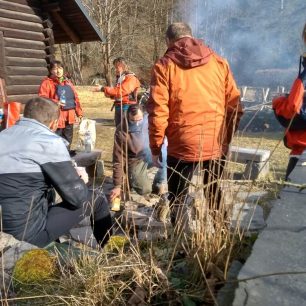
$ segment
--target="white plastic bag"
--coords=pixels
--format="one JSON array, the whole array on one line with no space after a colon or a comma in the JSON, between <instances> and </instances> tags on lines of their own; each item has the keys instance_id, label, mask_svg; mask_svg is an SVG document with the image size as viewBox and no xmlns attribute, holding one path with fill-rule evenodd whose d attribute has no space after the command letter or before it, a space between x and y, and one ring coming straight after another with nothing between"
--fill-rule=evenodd
<instances>
[{"instance_id":1,"label":"white plastic bag","mask_svg":"<svg viewBox=\"0 0 306 306\"><path fill-rule=\"evenodd\" d=\"M91 150L94 150L96 141L96 126L95 128L96 121L94 120L83 118L80 123L79 125L78 142L79 147L81 150L85 150L85 134L88 133L90 134L91 144Z\"/></svg>"}]
</instances>

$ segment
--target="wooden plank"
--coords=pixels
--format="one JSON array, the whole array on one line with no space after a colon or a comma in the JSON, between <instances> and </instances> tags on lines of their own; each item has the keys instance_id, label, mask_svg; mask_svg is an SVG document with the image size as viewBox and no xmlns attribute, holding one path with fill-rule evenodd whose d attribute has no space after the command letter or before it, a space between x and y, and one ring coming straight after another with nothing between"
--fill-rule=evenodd
<instances>
[{"instance_id":1,"label":"wooden plank","mask_svg":"<svg viewBox=\"0 0 306 306\"><path fill-rule=\"evenodd\" d=\"M6 84L9 85L40 85L41 82L44 78L44 76L35 76L29 75L27 76L24 75L20 76L8 76L6 80Z\"/></svg>"},{"instance_id":2,"label":"wooden plank","mask_svg":"<svg viewBox=\"0 0 306 306\"><path fill-rule=\"evenodd\" d=\"M48 69L45 67L29 67L11 66L7 66L6 69L7 74L11 76L20 75L24 75L43 76L47 76L49 73Z\"/></svg>"},{"instance_id":3,"label":"wooden plank","mask_svg":"<svg viewBox=\"0 0 306 306\"><path fill-rule=\"evenodd\" d=\"M0 31L0 78L5 79L6 74L5 69L5 62L4 45L4 40L3 33L4 32Z\"/></svg>"},{"instance_id":4,"label":"wooden plank","mask_svg":"<svg viewBox=\"0 0 306 306\"><path fill-rule=\"evenodd\" d=\"M32 67L46 67L47 65L46 60L42 59L25 58L11 57L7 57L6 60L6 65L9 66L13 66Z\"/></svg>"},{"instance_id":5,"label":"wooden plank","mask_svg":"<svg viewBox=\"0 0 306 306\"><path fill-rule=\"evenodd\" d=\"M44 50L46 49L46 44L45 46L44 42L39 41L29 40L20 39L4 37L4 43L6 47L23 48L27 49Z\"/></svg>"},{"instance_id":6,"label":"wooden plank","mask_svg":"<svg viewBox=\"0 0 306 306\"><path fill-rule=\"evenodd\" d=\"M11 86L6 86L7 94L7 96L16 95L34 94L38 93L39 87L41 85L9 85ZM11 101L13 101L12 99Z\"/></svg>"},{"instance_id":7,"label":"wooden plank","mask_svg":"<svg viewBox=\"0 0 306 306\"><path fill-rule=\"evenodd\" d=\"M45 59L46 55L46 54L45 50L39 50L27 49L13 48L9 47L5 47L5 55L11 57L15 57L32 58L41 59Z\"/></svg>"},{"instance_id":8,"label":"wooden plank","mask_svg":"<svg viewBox=\"0 0 306 306\"><path fill-rule=\"evenodd\" d=\"M5 80L2 78L0 78L0 107L3 108L3 103L7 101L6 89Z\"/></svg>"},{"instance_id":9,"label":"wooden plank","mask_svg":"<svg viewBox=\"0 0 306 306\"><path fill-rule=\"evenodd\" d=\"M13 29L0 26L0 31L4 31L3 32L4 37L17 38L17 39L34 40L43 42L45 38L43 33L42 32L38 33L39 32L34 32L16 29Z\"/></svg>"},{"instance_id":10,"label":"wooden plank","mask_svg":"<svg viewBox=\"0 0 306 306\"><path fill-rule=\"evenodd\" d=\"M7 101L10 102L16 102L14 101L21 103L26 104L30 99L38 96L37 92L33 94L16 95L10 95L7 97Z\"/></svg>"},{"instance_id":11,"label":"wooden plank","mask_svg":"<svg viewBox=\"0 0 306 306\"><path fill-rule=\"evenodd\" d=\"M32 1L28 1L26 0L22 2L24 3L17 3L17 1L6 1L0 0L0 8L2 9L11 11L24 13L36 15L40 15L41 9L40 11L38 0L36 5L33 3L31 4Z\"/></svg>"},{"instance_id":12,"label":"wooden plank","mask_svg":"<svg viewBox=\"0 0 306 306\"><path fill-rule=\"evenodd\" d=\"M40 0L11 0L8 2L16 4L20 4L24 6L28 6L34 8L32 7L39 8L40 8Z\"/></svg>"},{"instance_id":13,"label":"wooden plank","mask_svg":"<svg viewBox=\"0 0 306 306\"><path fill-rule=\"evenodd\" d=\"M68 36L71 40L72 42L76 43L80 43L81 41L80 37L78 35L69 24L60 14L60 13L56 11L52 11L51 13L52 15L59 24L60 26Z\"/></svg>"},{"instance_id":14,"label":"wooden plank","mask_svg":"<svg viewBox=\"0 0 306 306\"><path fill-rule=\"evenodd\" d=\"M0 17L9 18L9 19L26 21L31 22L38 23L42 24L42 18L39 16L32 14L21 13L21 12L16 13L16 11L10 11L5 9L1 9L1 6L0 9Z\"/></svg>"},{"instance_id":15,"label":"wooden plank","mask_svg":"<svg viewBox=\"0 0 306 306\"><path fill-rule=\"evenodd\" d=\"M28 31L38 32L42 32L43 28L43 25L38 23L31 22L18 20L9 19L9 18L0 17L0 23L2 27L10 28L15 29L23 30Z\"/></svg>"}]
</instances>

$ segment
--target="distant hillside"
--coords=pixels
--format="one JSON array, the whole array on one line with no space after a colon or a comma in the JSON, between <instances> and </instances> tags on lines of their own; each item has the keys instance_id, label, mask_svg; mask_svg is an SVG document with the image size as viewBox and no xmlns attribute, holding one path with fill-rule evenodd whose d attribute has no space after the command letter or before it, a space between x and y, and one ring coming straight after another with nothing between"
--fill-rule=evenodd
<instances>
[{"instance_id":1,"label":"distant hillside","mask_svg":"<svg viewBox=\"0 0 306 306\"><path fill-rule=\"evenodd\" d=\"M198 36L202 37L211 47L229 60L235 77L240 85L267 86L285 85L288 89L298 71L299 56L304 49L301 37L302 30L306 20L306 0L225 0L204 1L193 0L189 4L194 7L193 13L188 18Z\"/></svg>"}]
</instances>

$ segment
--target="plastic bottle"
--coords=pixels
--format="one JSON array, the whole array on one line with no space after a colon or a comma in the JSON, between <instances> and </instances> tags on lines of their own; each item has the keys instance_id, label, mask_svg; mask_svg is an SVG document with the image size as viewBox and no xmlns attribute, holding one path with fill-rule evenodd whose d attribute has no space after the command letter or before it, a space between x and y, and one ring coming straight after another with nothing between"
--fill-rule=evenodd
<instances>
[{"instance_id":1,"label":"plastic bottle","mask_svg":"<svg viewBox=\"0 0 306 306\"><path fill-rule=\"evenodd\" d=\"M63 89L61 90L60 99L60 103L63 104L64 107L66 103L65 89Z\"/></svg>"},{"instance_id":2,"label":"plastic bottle","mask_svg":"<svg viewBox=\"0 0 306 306\"><path fill-rule=\"evenodd\" d=\"M3 119L4 115L3 109L1 108L0 108L0 123Z\"/></svg>"},{"instance_id":3,"label":"plastic bottle","mask_svg":"<svg viewBox=\"0 0 306 306\"><path fill-rule=\"evenodd\" d=\"M87 153L91 152L91 146L92 142L91 139L91 135L89 131L86 131L84 137L84 142L85 152Z\"/></svg>"}]
</instances>

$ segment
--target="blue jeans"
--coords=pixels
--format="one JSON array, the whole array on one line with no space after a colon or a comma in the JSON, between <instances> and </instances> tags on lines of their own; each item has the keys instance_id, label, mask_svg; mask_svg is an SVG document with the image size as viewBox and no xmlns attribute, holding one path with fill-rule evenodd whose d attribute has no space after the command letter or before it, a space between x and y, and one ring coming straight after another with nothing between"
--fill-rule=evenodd
<instances>
[{"instance_id":1,"label":"blue jeans","mask_svg":"<svg viewBox=\"0 0 306 306\"><path fill-rule=\"evenodd\" d=\"M162 146L161 153L162 159L161 164L161 168L158 168L158 170L154 178L153 182L153 186L157 185L158 184L163 184L167 183L167 140L166 137ZM148 121L148 114L146 113L144 114L144 118L143 125L144 123L145 141L145 160L148 164L148 168L150 168L153 166L152 161L152 154L149 146L149 142Z\"/></svg>"}]
</instances>

